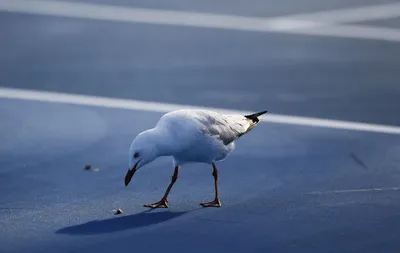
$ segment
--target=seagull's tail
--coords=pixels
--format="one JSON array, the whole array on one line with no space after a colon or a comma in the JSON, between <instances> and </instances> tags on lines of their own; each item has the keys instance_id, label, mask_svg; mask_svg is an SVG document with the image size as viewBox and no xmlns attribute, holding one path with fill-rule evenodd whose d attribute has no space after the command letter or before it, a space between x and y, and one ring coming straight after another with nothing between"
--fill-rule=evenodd
<instances>
[{"instance_id":1,"label":"seagull's tail","mask_svg":"<svg viewBox=\"0 0 400 253\"><path fill-rule=\"evenodd\" d=\"M255 113L250 115L246 115L243 117L247 117L245 118L252 120L253 123L257 124L259 122L259 118L258 117L268 112L269 111L263 111L261 112Z\"/></svg>"},{"instance_id":2,"label":"seagull's tail","mask_svg":"<svg viewBox=\"0 0 400 253\"><path fill-rule=\"evenodd\" d=\"M248 127L244 132L239 134L239 137L243 135L253 129L259 122L260 121L259 116L263 115L263 114L267 113L267 111L264 111L260 112L248 115L244 115L244 116L249 122L250 123Z\"/></svg>"}]
</instances>

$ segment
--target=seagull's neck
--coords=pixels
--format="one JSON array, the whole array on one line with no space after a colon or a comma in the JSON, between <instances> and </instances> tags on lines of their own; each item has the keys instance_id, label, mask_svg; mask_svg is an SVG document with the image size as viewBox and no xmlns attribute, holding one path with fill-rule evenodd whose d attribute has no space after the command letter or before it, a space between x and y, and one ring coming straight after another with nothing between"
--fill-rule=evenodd
<instances>
[{"instance_id":1,"label":"seagull's neck","mask_svg":"<svg viewBox=\"0 0 400 253\"><path fill-rule=\"evenodd\" d=\"M148 139L148 141L152 143L153 146L154 144L154 152L156 152L157 156L169 156L173 154L174 153L174 149L173 142L169 133L168 132L158 128L154 128L146 131L146 135Z\"/></svg>"}]
</instances>

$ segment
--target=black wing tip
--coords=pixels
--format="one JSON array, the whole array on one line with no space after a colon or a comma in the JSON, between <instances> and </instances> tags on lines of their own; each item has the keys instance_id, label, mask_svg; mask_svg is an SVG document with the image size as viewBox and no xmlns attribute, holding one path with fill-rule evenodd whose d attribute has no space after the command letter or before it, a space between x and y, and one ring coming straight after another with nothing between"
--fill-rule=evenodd
<instances>
[{"instance_id":1,"label":"black wing tip","mask_svg":"<svg viewBox=\"0 0 400 253\"><path fill-rule=\"evenodd\" d=\"M255 114L258 116L260 116L268 112L266 109L265 111L262 111Z\"/></svg>"},{"instance_id":2,"label":"black wing tip","mask_svg":"<svg viewBox=\"0 0 400 253\"><path fill-rule=\"evenodd\" d=\"M243 116L251 120L256 123L260 122L259 121L258 117L268 112L266 109L265 111L263 111L249 115L247 115Z\"/></svg>"}]
</instances>

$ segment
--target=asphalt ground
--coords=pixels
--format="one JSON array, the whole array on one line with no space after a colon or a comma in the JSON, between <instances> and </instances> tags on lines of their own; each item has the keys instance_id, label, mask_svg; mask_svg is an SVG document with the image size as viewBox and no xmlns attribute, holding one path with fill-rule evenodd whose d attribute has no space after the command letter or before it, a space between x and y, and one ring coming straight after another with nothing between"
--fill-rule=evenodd
<instances>
[{"instance_id":1,"label":"asphalt ground","mask_svg":"<svg viewBox=\"0 0 400 253\"><path fill-rule=\"evenodd\" d=\"M128 188L122 184L127 168L129 144L137 133L154 126L162 113L154 112L16 99L0 98L0 252L58 252L109 251L223 252L397 252L400 247L397 236L400 232L399 213L400 135L271 123L263 123L238 141L236 150L229 158L219 164L222 208L201 209L198 203L213 199L212 168L201 163L184 166L169 198L170 208L150 211L141 205L159 200L168 184L173 171L171 158L161 158L139 171ZM0 87L12 88L200 106L256 111L267 109L276 114L300 116L400 126L400 90L399 86L400 46L397 41L273 32L263 32L100 20L10 12L2 10L0 14ZM111 4L120 6L259 17L271 17L395 2L357 1L278 1L220 1L216 3L209 1L89 1L94 4ZM398 28L398 18L392 18L347 23L384 28ZM90 162L99 172L84 171L83 166ZM115 217L112 210L122 208L125 213Z\"/></svg>"}]
</instances>

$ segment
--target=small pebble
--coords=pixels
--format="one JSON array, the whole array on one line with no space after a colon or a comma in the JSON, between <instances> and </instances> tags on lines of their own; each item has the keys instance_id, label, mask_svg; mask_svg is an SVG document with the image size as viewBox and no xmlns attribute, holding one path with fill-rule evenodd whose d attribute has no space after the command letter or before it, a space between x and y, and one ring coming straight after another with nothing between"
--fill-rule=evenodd
<instances>
[{"instance_id":1,"label":"small pebble","mask_svg":"<svg viewBox=\"0 0 400 253\"><path fill-rule=\"evenodd\" d=\"M84 168L86 170L90 170L91 168L91 164L86 164Z\"/></svg>"},{"instance_id":2,"label":"small pebble","mask_svg":"<svg viewBox=\"0 0 400 253\"><path fill-rule=\"evenodd\" d=\"M121 209L117 209L115 213L115 215L121 214L124 213Z\"/></svg>"}]
</instances>

